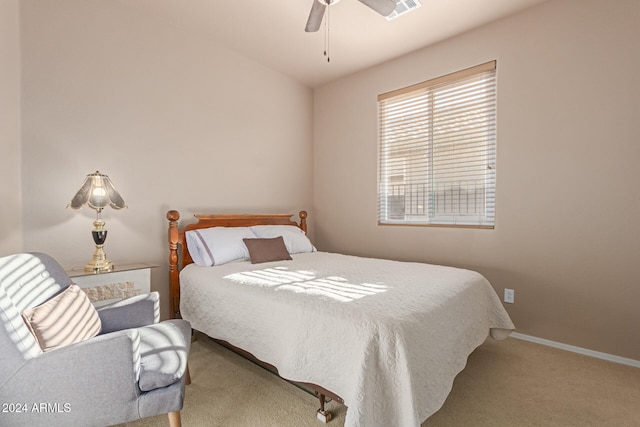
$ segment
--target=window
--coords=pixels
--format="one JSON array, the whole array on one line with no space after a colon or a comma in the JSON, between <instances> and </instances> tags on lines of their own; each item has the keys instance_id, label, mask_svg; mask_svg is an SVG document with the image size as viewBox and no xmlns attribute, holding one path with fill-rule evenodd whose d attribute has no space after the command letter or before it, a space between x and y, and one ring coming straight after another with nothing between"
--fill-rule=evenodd
<instances>
[{"instance_id":1,"label":"window","mask_svg":"<svg viewBox=\"0 0 640 427\"><path fill-rule=\"evenodd\" d=\"M477 66L378 96L379 124L379 156L378 219L380 224L405 224L467 226L493 229L495 212L496 133L496 61Z\"/></svg>"}]
</instances>

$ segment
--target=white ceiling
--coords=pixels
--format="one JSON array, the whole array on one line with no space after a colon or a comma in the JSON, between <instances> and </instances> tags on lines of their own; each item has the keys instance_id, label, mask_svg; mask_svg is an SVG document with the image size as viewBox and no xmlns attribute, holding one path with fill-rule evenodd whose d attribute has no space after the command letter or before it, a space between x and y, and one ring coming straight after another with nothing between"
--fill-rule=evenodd
<instances>
[{"instance_id":1,"label":"white ceiling","mask_svg":"<svg viewBox=\"0 0 640 427\"><path fill-rule=\"evenodd\" d=\"M311 87L315 87L349 74L429 45L548 0L421 0L423 6L390 22L357 0L343 0L331 7L329 34L331 63L322 55L325 47L325 24L317 33L305 33L304 29L313 0L121 0L122 3L162 17L179 26L186 26L194 30L208 34L217 42L265 65L292 77Z\"/></svg>"}]
</instances>

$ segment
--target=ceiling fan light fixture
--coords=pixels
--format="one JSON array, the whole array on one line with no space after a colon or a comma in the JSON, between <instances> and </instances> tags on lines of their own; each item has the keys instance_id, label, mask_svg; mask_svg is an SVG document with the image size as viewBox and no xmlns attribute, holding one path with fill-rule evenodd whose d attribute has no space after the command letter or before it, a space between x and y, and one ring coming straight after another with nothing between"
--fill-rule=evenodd
<instances>
[{"instance_id":1,"label":"ceiling fan light fixture","mask_svg":"<svg viewBox=\"0 0 640 427\"><path fill-rule=\"evenodd\" d=\"M336 4L341 0L312 0L312 7L305 28L305 32L317 32L321 25L323 18L328 7ZM418 1L416 0L357 0L361 3L367 6L375 11L379 14L385 17L397 10L397 2L400 1Z\"/></svg>"},{"instance_id":2,"label":"ceiling fan light fixture","mask_svg":"<svg viewBox=\"0 0 640 427\"><path fill-rule=\"evenodd\" d=\"M386 21L390 21L398 17L416 9L422 6L419 0L396 0L397 5L396 8L392 13L385 17Z\"/></svg>"},{"instance_id":3,"label":"ceiling fan light fixture","mask_svg":"<svg viewBox=\"0 0 640 427\"><path fill-rule=\"evenodd\" d=\"M312 0L312 7L305 28L305 32L317 32L320 28L326 12L325 29L325 44L324 55L327 59L327 62L330 62L329 24L330 16L329 7L339 2L339 0ZM398 5L397 1L410 1L414 2L418 0L357 0L361 3L367 6L379 14L386 17L390 14L394 13Z\"/></svg>"}]
</instances>

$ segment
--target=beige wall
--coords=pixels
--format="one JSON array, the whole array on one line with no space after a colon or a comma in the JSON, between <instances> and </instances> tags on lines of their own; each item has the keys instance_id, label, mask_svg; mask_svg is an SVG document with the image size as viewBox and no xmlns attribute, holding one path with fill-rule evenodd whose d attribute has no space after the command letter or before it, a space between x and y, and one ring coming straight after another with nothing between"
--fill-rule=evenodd
<instances>
[{"instance_id":1,"label":"beige wall","mask_svg":"<svg viewBox=\"0 0 640 427\"><path fill-rule=\"evenodd\" d=\"M295 212L312 207L312 91L293 80L215 44L206 35L180 28L121 2L97 0L69 0L45 1L25 0L21 2L23 73L23 192L24 248L49 252L66 266L83 266L94 252L90 233L95 212L88 209L77 211L65 208L86 174L99 170L109 175L129 206L123 211L105 210L103 214L109 234L104 250L114 263L153 262L162 265L152 273L152 288L162 291L164 316L168 311L166 211L177 208L185 219L197 212Z\"/></svg>"},{"instance_id":2,"label":"beige wall","mask_svg":"<svg viewBox=\"0 0 640 427\"><path fill-rule=\"evenodd\" d=\"M640 146L633 126L640 89L634 74L640 64L637 19L640 5L637 1L558 0L318 89L314 93L286 77L223 48L206 37L145 14L123 2L92 0L0 0L0 136L4 155L0 159L1 196L0 255L20 249L49 251L67 266L84 265L91 253L91 212L64 209L85 175L97 169L110 175L130 206L126 211L104 211L110 235L105 250L115 263L150 261L162 265L154 271L152 286L166 296L166 209L178 208L186 218L200 211L237 212L310 210L312 234L319 249L475 268L487 276L500 294L505 287L516 289L516 304L507 306L520 332L527 334L640 360L638 336L640 290L633 265L640 259L640 198L638 194ZM497 229L479 230L376 226L376 94L493 59L498 59L499 103Z\"/></svg>"},{"instance_id":3,"label":"beige wall","mask_svg":"<svg viewBox=\"0 0 640 427\"><path fill-rule=\"evenodd\" d=\"M490 279L500 296L504 288L515 288L515 305L506 304L519 332L640 361L640 342L636 328L640 325L638 263L640 259L640 144L637 127L640 93L637 75L640 64L639 1L556 0L315 90L314 141L314 208L315 242L320 249L364 255L444 264L476 269ZM498 110L497 217L495 230L376 226L377 141L376 96L381 93L494 59L498 61Z\"/></svg>"},{"instance_id":4,"label":"beige wall","mask_svg":"<svg viewBox=\"0 0 640 427\"><path fill-rule=\"evenodd\" d=\"M21 171L20 142L20 56L19 5L18 0L0 0L0 149L2 153L0 157L0 257L22 250L22 241L20 229L21 220L20 175Z\"/></svg>"}]
</instances>

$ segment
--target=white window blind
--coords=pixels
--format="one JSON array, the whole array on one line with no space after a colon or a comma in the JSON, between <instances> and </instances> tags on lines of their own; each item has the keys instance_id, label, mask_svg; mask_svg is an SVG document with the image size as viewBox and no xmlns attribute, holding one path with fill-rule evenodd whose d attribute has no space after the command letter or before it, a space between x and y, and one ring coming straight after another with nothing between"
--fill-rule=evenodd
<instances>
[{"instance_id":1,"label":"white window blind","mask_svg":"<svg viewBox=\"0 0 640 427\"><path fill-rule=\"evenodd\" d=\"M495 215L496 135L496 61L484 64L378 96L379 126L379 159L378 216L380 224L409 224L467 226L493 228Z\"/></svg>"}]
</instances>

